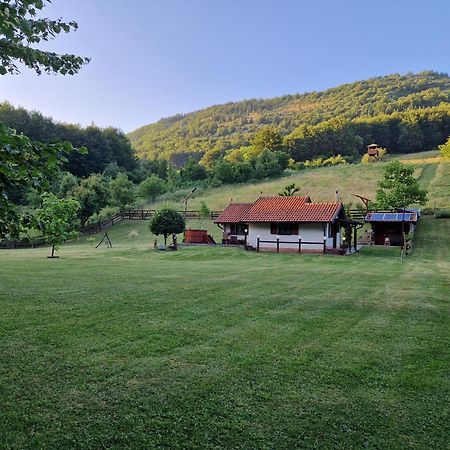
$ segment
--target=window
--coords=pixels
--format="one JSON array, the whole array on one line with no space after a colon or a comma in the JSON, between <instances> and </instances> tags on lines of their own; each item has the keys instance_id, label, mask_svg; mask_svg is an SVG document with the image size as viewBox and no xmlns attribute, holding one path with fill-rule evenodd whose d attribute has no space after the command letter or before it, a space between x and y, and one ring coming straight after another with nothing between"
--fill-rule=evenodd
<instances>
[{"instance_id":1,"label":"window","mask_svg":"<svg viewBox=\"0 0 450 450\"><path fill-rule=\"evenodd\" d=\"M231 224L230 227L230 234L233 235L245 235L245 233L246 225L244 224L238 223L236 224Z\"/></svg>"},{"instance_id":2,"label":"window","mask_svg":"<svg viewBox=\"0 0 450 450\"><path fill-rule=\"evenodd\" d=\"M298 223L286 222L283 222L279 223L271 223L270 226L271 234L278 235L298 235L299 232L298 227Z\"/></svg>"}]
</instances>

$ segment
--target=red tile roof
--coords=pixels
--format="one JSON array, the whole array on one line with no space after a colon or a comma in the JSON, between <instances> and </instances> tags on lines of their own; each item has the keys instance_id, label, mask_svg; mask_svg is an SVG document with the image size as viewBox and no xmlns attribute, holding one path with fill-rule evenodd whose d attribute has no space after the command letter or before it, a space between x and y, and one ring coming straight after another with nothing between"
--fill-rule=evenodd
<instances>
[{"instance_id":1,"label":"red tile roof","mask_svg":"<svg viewBox=\"0 0 450 450\"><path fill-rule=\"evenodd\" d=\"M342 208L342 203L310 203L310 197L305 197L293 196L291 197L260 197L251 207L245 215L244 214L240 221L249 223L256 222L333 222L337 217Z\"/></svg>"},{"instance_id":2,"label":"red tile roof","mask_svg":"<svg viewBox=\"0 0 450 450\"><path fill-rule=\"evenodd\" d=\"M214 221L214 223L237 223L241 222L242 217L244 216L253 205L253 203L230 203L225 209Z\"/></svg>"}]
</instances>

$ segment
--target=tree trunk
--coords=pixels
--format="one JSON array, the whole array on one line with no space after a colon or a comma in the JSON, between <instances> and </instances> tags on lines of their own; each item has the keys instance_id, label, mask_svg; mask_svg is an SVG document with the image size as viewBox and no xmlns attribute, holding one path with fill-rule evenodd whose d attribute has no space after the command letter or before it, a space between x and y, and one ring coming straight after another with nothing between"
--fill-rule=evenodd
<instances>
[{"instance_id":1,"label":"tree trunk","mask_svg":"<svg viewBox=\"0 0 450 450\"><path fill-rule=\"evenodd\" d=\"M166 248L167 240L167 234L164 234L164 244Z\"/></svg>"},{"instance_id":2,"label":"tree trunk","mask_svg":"<svg viewBox=\"0 0 450 450\"><path fill-rule=\"evenodd\" d=\"M51 258L55 257L54 256L55 245L53 243L52 246Z\"/></svg>"}]
</instances>

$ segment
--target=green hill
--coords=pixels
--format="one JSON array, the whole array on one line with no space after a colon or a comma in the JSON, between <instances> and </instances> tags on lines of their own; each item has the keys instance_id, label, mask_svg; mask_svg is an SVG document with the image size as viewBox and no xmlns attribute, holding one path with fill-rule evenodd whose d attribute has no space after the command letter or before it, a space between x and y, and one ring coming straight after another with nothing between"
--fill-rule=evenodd
<instances>
[{"instance_id":1,"label":"green hill","mask_svg":"<svg viewBox=\"0 0 450 450\"><path fill-rule=\"evenodd\" d=\"M446 74L428 71L415 74L400 75L395 74L347 84L324 91L290 95L268 99L253 99L213 106L196 112L162 119L156 123L144 126L127 134L139 156L151 159L158 157L183 161L188 154L202 154L214 148L222 152L243 145L247 145L252 135L265 124L276 126L286 138L291 134L295 139L299 134L299 127L306 125L315 125L339 116L349 120L365 118L369 120L378 116L431 108L450 101L450 77ZM391 149L395 151L409 151L400 149Z\"/></svg>"}]
</instances>

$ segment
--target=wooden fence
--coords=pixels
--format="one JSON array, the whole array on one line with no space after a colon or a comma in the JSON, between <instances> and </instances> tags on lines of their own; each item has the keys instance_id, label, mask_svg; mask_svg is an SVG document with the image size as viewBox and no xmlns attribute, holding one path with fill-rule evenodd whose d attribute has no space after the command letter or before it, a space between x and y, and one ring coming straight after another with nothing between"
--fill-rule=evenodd
<instances>
[{"instance_id":1,"label":"wooden fence","mask_svg":"<svg viewBox=\"0 0 450 450\"><path fill-rule=\"evenodd\" d=\"M84 235L95 234L120 222L123 220L151 220L156 211L151 209L132 209L114 215L108 218L89 225L82 228L81 233ZM186 211L177 211L181 214L188 220L197 219L209 219L213 220L220 215L221 211L213 211L206 217L201 211L191 210Z\"/></svg>"}]
</instances>

